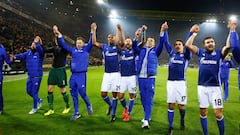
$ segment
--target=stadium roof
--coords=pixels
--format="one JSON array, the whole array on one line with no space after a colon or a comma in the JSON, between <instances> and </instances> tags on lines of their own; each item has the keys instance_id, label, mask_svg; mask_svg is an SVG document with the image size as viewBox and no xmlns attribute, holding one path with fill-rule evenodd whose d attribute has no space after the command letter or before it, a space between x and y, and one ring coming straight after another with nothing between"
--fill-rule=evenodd
<instances>
[{"instance_id":1,"label":"stadium roof","mask_svg":"<svg viewBox=\"0 0 240 135\"><path fill-rule=\"evenodd\" d=\"M236 13L236 12L240 13L240 7L239 9L240 1L236 0L186 0L157 0L159 1L153 0L109 0L109 3L117 8L123 9L134 10L150 10L165 11L184 12L192 12L190 13L196 12L201 13L220 14L227 14Z\"/></svg>"}]
</instances>

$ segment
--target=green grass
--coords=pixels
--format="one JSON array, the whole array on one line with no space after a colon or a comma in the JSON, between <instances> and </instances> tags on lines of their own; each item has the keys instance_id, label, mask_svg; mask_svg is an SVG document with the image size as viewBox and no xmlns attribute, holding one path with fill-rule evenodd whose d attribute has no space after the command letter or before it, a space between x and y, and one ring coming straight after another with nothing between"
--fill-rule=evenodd
<instances>
[{"instance_id":1,"label":"green grass","mask_svg":"<svg viewBox=\"0 0 240 135\"><path fill-rule=\"evenodd\" d=\"M54 94L54 106L55 114L51 116L43 116L43 113L47 111L48 107L47 100L47 73L43 78L39 95L44 101L43 106L36 114L32 115L28 114L32 106L32 100L26 93L25 87L26 75L4 76L3 90L4 100L4 114L0 116L0 135L28 135L32 134L41 135L72 135L76 134L87 135L89 134L94 135L107 135L112 134L117 135L130 134L139 135L143 134L156 135L165 135L168 129L167 114L166 92L167 68L159 68L158 74L156 82L156 86L153 111L151 124L151 128L148 130L141 129L142 124L140 121L143 117L143 110L141 104L139 94L135 101L135 105L132 112L132 116L129 122L122 122L121 115L123 109L120 103L118 103L117 114L117 120L113 123L109 123L109 117L105 114L107 106L101 98L100 93L101 82L103 74L103 67L93 67L88 70L87 93L93 106L94 112L92 116L87 116L87 111L82 99L79 97L79 110L82 116L81 118L75 121L70 121L69 119L73 112L73 107L69 114L64 115L61 113L64 108L64 103L62 97L58 88L55 89ZM188 100L185 122L186 128L184 131L179 130L179 112L177 108L175 109L174 128L174 135L201 135L202 131L199 119L199 110L197 96L197 82L198 70L189 68L187 72ZM237 71L232 69L230 75L229 98L229 102L224 104L225 128L225 135L240 135L240 109L239 92L237 84ZM218 135L218 129L212 107L210 107L208 116L209 124L209 135ZM71 105L72 107L72 100L70 95ZM128 99L128 95L126 95L126 99ZM67 76L70 77L70 72ZM17 79L21 80L12 80Z\"/></svg>"}]
</instances>

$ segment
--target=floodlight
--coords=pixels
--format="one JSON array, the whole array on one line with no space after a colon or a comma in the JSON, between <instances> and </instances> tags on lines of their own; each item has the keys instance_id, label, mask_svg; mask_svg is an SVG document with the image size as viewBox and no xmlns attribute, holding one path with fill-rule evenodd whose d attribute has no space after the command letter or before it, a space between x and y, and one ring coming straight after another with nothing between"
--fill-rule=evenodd
<instances>
[{"instance_id":1,"label":"floodlight","mask_svg":"<svg viewBox=\"0 0 240 135\"><path fill-rule=\"evenodd\" d=\"M118 14L116 10L111 10L109 16L109 18L118 18Z\"/></svg>"},{"instance_id":2,"label":"floodlight","mask_svg":"<svg viewBox=\"0 0 240 135\"><path fill-rule=\"evenodd\" d=\"M231 15L229 19L231 21L237 21L237 16L235 15Z\"/></svg>"},{"instance_id":3,"label":"floodlight","mask_svg":"<svg viewBox=\"0 0 240 135\"><path fill-rule=\"evenodd\" d=\"M97 3L101 5L102 4L104 4L104 1L102 0L97 0Z\"/></svg>"}]
</instances>

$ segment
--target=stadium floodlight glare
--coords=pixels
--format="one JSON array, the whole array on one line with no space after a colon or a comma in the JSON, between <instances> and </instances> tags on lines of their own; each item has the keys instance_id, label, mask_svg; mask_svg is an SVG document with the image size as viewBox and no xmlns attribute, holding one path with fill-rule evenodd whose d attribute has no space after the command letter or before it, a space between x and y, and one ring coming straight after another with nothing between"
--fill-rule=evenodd
<instances>
[{"instance_id":1,"label":"stadium floodlight glare","mask_svg":"<svg viewBox=\"0 0 240 135\"><path fill-rule=\"evenodd\" d=\"M205 21L208 23L216 23L218 21L215 19L209 19Z\"/></svg>"},{"instance_id":2,"label":"stadium floodlight glare","mask_svg":"<svg viewBox=\"0 0 240 135\"><path fill-rule=\"evenodd\" d=\"M97 3L101 5L102 4L104 4L104 1L102 0L97 0Z\"/></svg>"},{"instance_id":3,"label":"stadium floodlight glare","mask_svg":"<svg viewBox=\"0 0 240 135\"><path fill-rule=\"evenodd\" d=\"M115 10L111 10L109 16L108 17L112 19L118 18L119 17L117 11Z\"/></svg>"},{"instance_id":4,"label":"stadium floodlight glare","mask_svg":"<svg viewBox=\"0 0 240 135\"><path fill-rule=\"evenodd\" d=\"M230 21L237 21L237 16L235 15L231 15L229 18Z\"/></svg>"}]
</instances>

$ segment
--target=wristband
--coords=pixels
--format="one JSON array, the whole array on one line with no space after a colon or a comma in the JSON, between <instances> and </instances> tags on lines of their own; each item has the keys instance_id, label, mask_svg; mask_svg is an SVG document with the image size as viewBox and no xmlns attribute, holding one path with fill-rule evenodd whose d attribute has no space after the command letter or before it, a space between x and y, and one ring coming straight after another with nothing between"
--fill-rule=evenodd
<instances>
[{"instance_id":1,"label":"wristband","mask_svg":"<svg viewBox=\"0 0 240 135\"><path fill-rule=\"evenodd\" d=\"M197 33L194 32L193 35L196 36L197 36Z\"/></svg>"}]
</instances>

